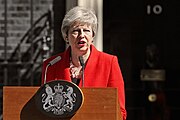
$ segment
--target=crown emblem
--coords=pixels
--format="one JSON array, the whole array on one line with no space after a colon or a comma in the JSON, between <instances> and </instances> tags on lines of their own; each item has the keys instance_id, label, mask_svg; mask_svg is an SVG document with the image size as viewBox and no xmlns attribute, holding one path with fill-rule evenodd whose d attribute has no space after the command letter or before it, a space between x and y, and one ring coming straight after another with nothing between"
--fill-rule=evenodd
<instances>
[{"instance_id":1,"label":"crown emblem","mask_svg":"<svg viewBox=\"0 0 180 120\"><path fill-rule=\"evenodd\" d=\"M64 87L58 83L58 85L56 85L55 84L54 89L56 93L61 93L63 91Z\"/></svg>"}]
</instances>

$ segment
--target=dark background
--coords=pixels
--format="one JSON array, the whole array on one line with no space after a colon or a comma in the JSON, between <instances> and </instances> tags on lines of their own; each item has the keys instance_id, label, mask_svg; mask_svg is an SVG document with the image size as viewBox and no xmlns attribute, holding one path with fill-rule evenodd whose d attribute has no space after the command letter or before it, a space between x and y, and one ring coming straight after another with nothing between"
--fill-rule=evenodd
<instances>
[{"instance_id":1,"label":"dark background","mask_svg":"<svg viewBox=\"0 0 180 120\"><path fill-rule=\"evenodd\" d=\"M104 1L104 27L104 37L104 51L118 56L120 64L124 77L126 89L126 103L128 115L128 120L149 120L147 119L156 120L174 120L179 118L180 108L178 103L179 99L176 95L179 95L180 85L179 77L180 67L180 56L177 54L180 50L179 46L178 41L180 37L178 33L180 25L179 24L180 18L179 9L180 1L153 0L142 0L136 1L130 0L122 1L113 0L109 1ZM166 80L163 82L146 82L140 80L140 70L144 68L145 69L149 69L145 63L146 57L146 47L152 45L152 44L157 46L159 52L158 56L159 60L158 64L156 68L163 69L166 71ZM148 95L155 92L158 97L157 101L153 102L148 101ZM159 14L153 13L153 6L155 6L159 4L162 8L162 12ZM151 13L147 15L147 5L151 6ZM160 9L156 9L157 11Z\"/></svg>"},{"instance_id":2,"label":"dark background","mask_svg":"<svg viewBox=\"0 0 180 120\"><path fill-rule=\"evenodd\" d=\"M121 0L109 0L103 1L103 51L112 54L117 55L119 59L119 63L124 77L126 92L126 96L127 120L175 120L179 118L180 109L180 105L177 103L180 101L179 97L176 96L180 94L180 84L178 74L180 71L180 58L178 54L180 50L178 40L180 37L178 33L179 27L180 16L179 11L179 1L154 0L138 0L140 1L128 0L125 1ZM150 81L149 82L140 80L140 73L141 69L153 69L148 67L146 63L147 57L146 48L151 45L155 45L157 49L158 53L156 56L159 59L154 69L162 69L166 71L166 77L165 81L158 82L154 82ZM148 97L151 93L155 93L158 99L154 102L149 102ZM59 39L63 41L60 36L57 40L57 43L55 47L57 51L62 51L65 49L59 46ZM57 2L54 6L55 10L55 14L59 13L60 6L59 8ZM160 11L159 6L162 8L160 13L156 13ZM147 13L147 9L150 9L150 13ZM55 29L57 32L59 28ZM148 5L151 8L147 8ZM60 16L58 20L62 18ZM55 38L57 37L55 33Z\"/></svg>"}]
</instances>

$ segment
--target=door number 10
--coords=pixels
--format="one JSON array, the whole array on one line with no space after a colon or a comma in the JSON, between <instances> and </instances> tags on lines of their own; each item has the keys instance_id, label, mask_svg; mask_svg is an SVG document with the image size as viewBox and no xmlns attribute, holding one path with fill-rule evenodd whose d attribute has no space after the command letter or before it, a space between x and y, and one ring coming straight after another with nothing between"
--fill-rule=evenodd
<instances>
[{"instance_id":1,"label":"door number 10","mask_svg":"<svg viewBox=\"0 0 180 120\"><path fill-rule=\"evenodd\" d=\"M162 13L162 6L161 5L157 5L151 6L152 5L147 5L147 13L148 15L153 14L154 14L158 15Z\"/></svg>"}]
</instances>

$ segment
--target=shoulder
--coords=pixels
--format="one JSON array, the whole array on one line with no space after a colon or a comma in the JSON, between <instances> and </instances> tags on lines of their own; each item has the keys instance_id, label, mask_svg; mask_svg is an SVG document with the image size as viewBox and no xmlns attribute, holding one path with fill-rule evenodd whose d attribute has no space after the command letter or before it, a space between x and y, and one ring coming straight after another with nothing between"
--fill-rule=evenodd
<instances>
[{"instance_id":1,"label":"shoulder","mask_svg":"<svg viewBox=\"0 0 180 120\"><path fill-rule=\"evenodd\" d=\"M104 52L100 51L99 51L101 57L112 58L117 56Z\"/></svg>"},{"instance_id":2,"label":"shoulder","mask_svg":"<svg viewBox=\"0 0 180 120\"><path fill-rule=\"evenodd\" d=\"M96 49L97 55L98 53L99 58L113 60L111 59L117 58L117 56L112 54L101 51L100 51Z\"/></svg>"},{"instance_id":3,"label":"shoulder","mask_svg":"<svg viewBox=\"0 0 180 120\"><path fill-rule=\"evenodd\" d=\"M118 60L117 56L116 55L108 54L110 53L100 52L99 57L100 60L108 62L112 64L113 62L117 62Z\"/></svg>"},{"instance_id":4,"label":"shoulder","mask_svg":"<svg viewBox=\"0 0 180 120\"><path fill-rule=\"evenodd\" d=\"M115 60L116 61L117 60L117 56L112 54L107 53L102 51L97 50L95 47L92 47L92 50L93 54L92 52L93 56L92 54L93 58L97 58L99 60L106 62L111 62Z\"/></svg>"},{"instance_id":5,"label":"shoulder","mask_svg":"<svg viewBox=\"0 0 180 120\"><path fill-rule=\"evenodd\" d=\"M68 61L69 58L70 48L66 49L65 51L58 54L54 55L50 57L44 61L44 64L46 64L55 59L56 59L58 56L61 61Z\"/></svg>"}]
</instances>

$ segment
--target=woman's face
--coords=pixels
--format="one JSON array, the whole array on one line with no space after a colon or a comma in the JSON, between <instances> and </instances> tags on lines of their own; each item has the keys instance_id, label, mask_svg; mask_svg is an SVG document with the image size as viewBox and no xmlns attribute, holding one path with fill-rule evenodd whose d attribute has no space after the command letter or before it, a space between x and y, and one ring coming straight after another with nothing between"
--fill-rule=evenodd
<instances>
[{"instance_id":1,"label":"woman's face","mask_svg":"<svg viewBox=\"0 0 180 120\"><path fill-rule=\"evenodd\" d=\"M69 43L70 47L71 45L72 52L78 55L82 55L86 54L89 49L90 51L90 45L92 44L93 40L93 32L91 26L89 26L86 24L80 25L82 24L74 24L76 25L72 25L69 30L68 33L67 39Z\"/></svg>"}]
</instances>

